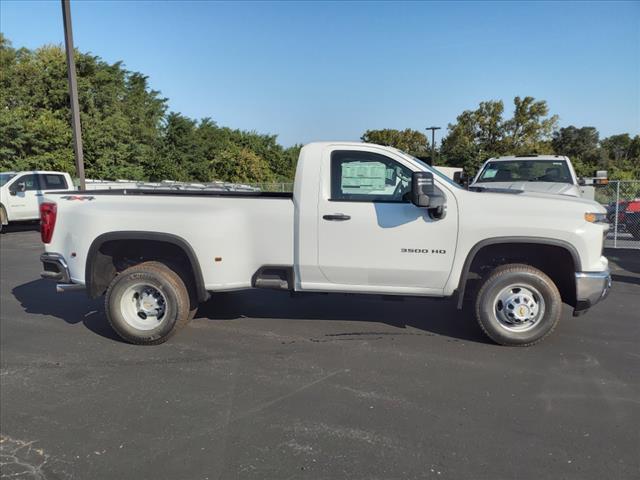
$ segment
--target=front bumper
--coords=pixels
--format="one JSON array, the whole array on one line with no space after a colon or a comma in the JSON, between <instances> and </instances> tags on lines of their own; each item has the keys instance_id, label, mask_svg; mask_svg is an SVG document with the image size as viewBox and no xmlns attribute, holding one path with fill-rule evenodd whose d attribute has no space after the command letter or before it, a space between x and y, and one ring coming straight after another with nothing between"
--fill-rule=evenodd
<instances>
[{"instance_id":1,"label":"front bumper","mask_svg":"<svg viewBox=\"0 0 640 480\"><path fill-rule=\"evenodd\" d=\"M610 271L608 269L602 272L579 272L575 274L576 288L576 306L574 310L574 316L584 313L591 307L602 300L608 295L612 283Z\"/></svg>"}]
</instances>

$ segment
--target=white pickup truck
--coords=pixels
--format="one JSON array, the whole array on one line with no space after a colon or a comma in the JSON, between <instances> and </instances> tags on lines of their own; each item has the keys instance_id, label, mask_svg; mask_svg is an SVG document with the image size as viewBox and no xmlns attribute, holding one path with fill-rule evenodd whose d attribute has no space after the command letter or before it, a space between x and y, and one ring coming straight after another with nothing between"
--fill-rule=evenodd
<instances>
[{"instance_id":1,"label":"white pickup truck","mask_svg":"<svg viewBox=\"0 0 640 480\"><path fill-rule=\"evenodd\" d=\"M55 171L24 171L20 172L0 172L0 230L10 222L19 221L35 220L39 219L39 205L43 199L43 191L69 190L74 188L72 180L69 174Z\"/></svg>"},{"instance_id":2,"label":"white pickup truck","mask_svg":"<svg viewBox=\"0 0 640 480\"><path fill-rule=\"evenodd\" d=\"M506 345L531 345L551 333L560 318L562 301L571 305L578 315L605 297L611 284L608 263L601 250L607 229L605 208L593 202L577 198L510 191L467 191L417 159L396 149L369 144L336 142L308 144L300 152L293 194L250 192L175 192L138 190L49 193L41 207L41 235L45 245L43 277L56 279L59 291L85 288L91 298L106 295L106 314L113 328L125 340L139 344L160 344L193 316L199 302L207 301L210 293L252 288L269 288L303 292L332 292L441 297L457 296L458 308L472 300L480 326L493 341Z\"/></svg>"},{"instance_id":3,"label":"white pickup truck","mask_svg":"<svg viewBox=\"0 0 640 480\"><path fill-rule=\"evenodd\" d=\"M569 158L561 155L519 155L491 158L485 162L469 186L471 189L494 188L502 188L587 198L593 200L595 191L593 186L586 186L584 180L579 179Z\"/></svg>"}]
</instances>

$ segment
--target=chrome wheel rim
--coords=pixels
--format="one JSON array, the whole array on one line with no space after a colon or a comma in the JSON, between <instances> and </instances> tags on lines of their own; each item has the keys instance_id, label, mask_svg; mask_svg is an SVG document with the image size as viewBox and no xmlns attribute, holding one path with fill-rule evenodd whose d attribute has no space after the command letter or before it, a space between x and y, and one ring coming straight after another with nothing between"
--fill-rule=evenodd
<instances>
[{"instance_id":1,"label":"chrome wheel rim","mask_svg":"<svg viewBox=\"0 0 640 480\"><path fill-rule=\"evenodd\" d=\"M497 319L501 327L512 332L522 332L527 331L535 327L540 320L544 317L545 309L545 303L542 294L532 286L516 284L503 288L497 296L494 305L494 311Z\"/></svg>"},{"instance_id":2,"label":"chrome wheel rim","mask_svg":"<svg viewBox=\"0 0 640 480\"><path fill-rule=\"evenodd\" d=\"M151 330L158 327L163 321L165 317L167 303L166 298L162 292L152 285L142 283L138 283L128 287L122 295L120 304L122 316L127 324L136 329L141 330Z\"/></svg>"}]
</instances>

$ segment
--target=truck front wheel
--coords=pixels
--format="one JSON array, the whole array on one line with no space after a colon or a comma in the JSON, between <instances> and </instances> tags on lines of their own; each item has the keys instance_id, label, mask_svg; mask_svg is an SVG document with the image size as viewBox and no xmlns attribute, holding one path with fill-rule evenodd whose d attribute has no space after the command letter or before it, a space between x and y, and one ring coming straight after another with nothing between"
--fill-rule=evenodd
<instances>
[{"instance_id":1,"label":"truck front wheel","mask_svg":"<svg viewBox=\"0 0 640 480\"><path fill-rule=\"evenodd\" d=\"M535 344L551 333L559 321L562 308L561 296L554 282L542 271L525 264L511 264L498 267L486 278L479 291L476 301L476 317L482 329L488 337L498 344L510 346L527 346Z\"/></svg>"},{"instance_id":2,"label":"truck front wheel","mask_svg":"<svg viewBox=\"0 0 640 480\"><path fill-rule=\"evenodd\" d=\"M163 263L152 261L148 261L131 267L121 272L113 279L106 293L105 306L106 314L111 326L125 341L136 344L153 345L163 343L180 327L187 323L196 311L191 306L189 294L184 282L178 274Z\"/></svg>"}]
</instances>

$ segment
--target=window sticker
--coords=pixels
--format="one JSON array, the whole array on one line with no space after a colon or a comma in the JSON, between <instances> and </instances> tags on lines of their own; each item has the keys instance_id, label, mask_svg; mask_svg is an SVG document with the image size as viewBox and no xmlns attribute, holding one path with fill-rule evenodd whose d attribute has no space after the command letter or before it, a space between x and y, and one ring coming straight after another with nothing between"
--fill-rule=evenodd
<instances>
[{"instance_id":1,"label":"window sticker","mask_svg":"<svg viewBox=\"0 0 640 480\"><path fill-rule=\"evenodd\" d=\"M483 180L484 179L494 178L496 175L498 171L497 169L487 169L482 176Z\"/></svg>"},{"instance_id":2,"label":"window sticker","mask_svg":"<svg viewBox=\"0 0 640 480\"><path fill-rule=\"evenodd\" d=\"M383 191L387 180L386 167L382 162L350 162L342 165L342 169L341 188L343 193L360 193L365 194L381 190Z\"/></svg>"}]
</instances>

